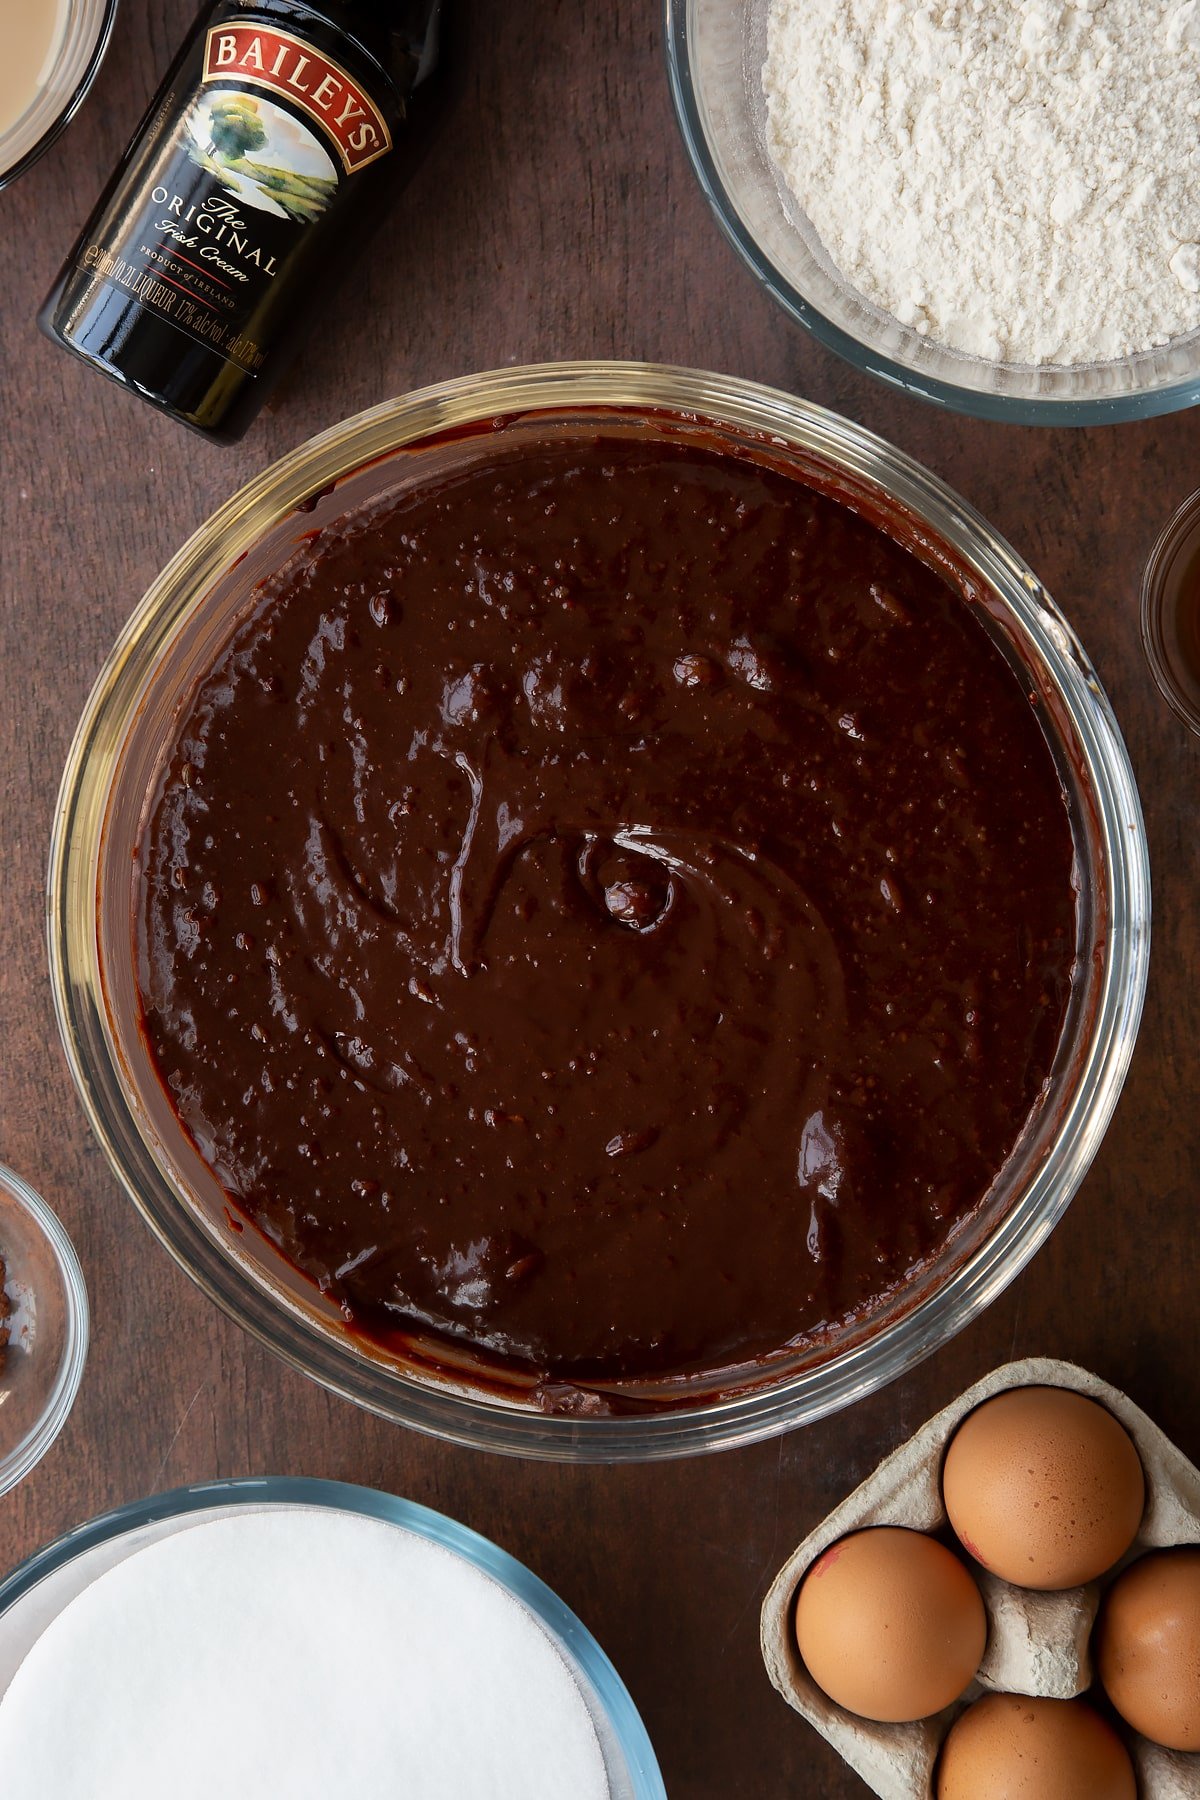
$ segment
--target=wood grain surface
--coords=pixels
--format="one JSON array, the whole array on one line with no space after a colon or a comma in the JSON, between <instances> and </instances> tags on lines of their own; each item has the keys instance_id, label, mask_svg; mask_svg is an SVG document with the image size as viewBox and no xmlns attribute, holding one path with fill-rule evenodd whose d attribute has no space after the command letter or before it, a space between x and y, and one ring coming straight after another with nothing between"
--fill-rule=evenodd
<instances>
[{"instance_id":1,"label":"wood grain surface","mask_svg":"<svg viewBox=\"0 0 1200 1800\"><path fill-rule=\"evenodd\" d=\"M284 392L238 448L213 448L100 379L37 335L35 310L191 17L190 0L123 0L110 54L83 112L40 165L0 198L0 596L3 608L0 797L0 1154L48 1197L74 1236L90 1286L95 1336L79 1402L61 1437L32 1477L0 1503L0 1567L102 1509L187 1481L248 1473L305 1473L371 1484L437 1507L494 1538L556 1588L612 1654L649 1726L672 1800L847 1800L865 1790L767 1684L756 1647L760 1597L787 1550L903 1436L970 1381L1014 1353L1070 1356L1126 1390L1200 1460L1197 1034L1200 1029L1197 793L1200 745L1160 702L1139 649L1136 594L1144 560L1169 511L1200 482L1198 415L1078 432L978 424L882 388L826 353L786 320L727 248L692 177L670 109L656 0L459 0L452 44L459 86L452 121L365 256L337 290ZM647 358L738 373L808 396L872 427L952 481L1029 559L1076 625L1122 720L1145 801L1155 885L1155 948L1147 1010L1125 1095L1090 1176L1065 1221L1023 1276L968 1332L906 1379L842 1415L758 1448L666 1466L583 1469L522 1463L454 1449L375 1420L291 1373L216 1311L165 1256L119 1191L84 1122L57 1042L43 940L44 871L53 804L76 715L120 625L163 562L219 502L272 459L349 413L413 386L492 366L578 356Z\"/></svg>"}]
</instances>

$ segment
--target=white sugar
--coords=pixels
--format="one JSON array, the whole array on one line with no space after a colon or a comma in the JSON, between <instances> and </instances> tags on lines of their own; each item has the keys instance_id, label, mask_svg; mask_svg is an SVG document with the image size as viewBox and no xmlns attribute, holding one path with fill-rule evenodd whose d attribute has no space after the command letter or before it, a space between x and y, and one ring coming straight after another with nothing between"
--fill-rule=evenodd
<instances>
[{"instance_id":1,"label":"white sugar","mask_svg":"<svg viewBox=\"0 0 1200 1800\"><path fill-rule=\"evenodd\" d=\"M388 1524L316 1509L275 1508L214 1519L148 1546L100 1577L61 1613L31 1649L0 1705L0 1762L6 1791L54 1800L211 1800L215 1794L258 1800L509 1800L607 1800L610 1790L590 1712L570 1667L540 1622L487 1575L437 1545Z\"/></svg>"}]
</instances>

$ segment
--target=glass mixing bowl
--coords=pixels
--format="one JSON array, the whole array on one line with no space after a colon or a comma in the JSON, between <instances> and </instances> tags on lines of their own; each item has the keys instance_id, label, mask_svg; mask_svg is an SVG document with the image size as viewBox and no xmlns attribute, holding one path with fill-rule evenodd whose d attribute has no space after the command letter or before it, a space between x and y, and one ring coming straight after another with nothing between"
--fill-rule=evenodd
<instances>
[{"instance_id":1,"label":"glass mixing bowl","mask_svg":"<svg viewBox=\"0 0 1200 1800\"><path fill-rule=\"evenodd\" d=\"M968 505L922 468L856 425L781 393L726 377L636 364L577 363L509 370L457 380L380 406L326 432L263 473L202 526L156 580L120 637L86 707L67 762L53 832L49 876L49 948L58 1019L70 1066L92 1125L122 1184L162 1242L211 1298L298 1369L380 1414L455 1441L529 1456L587 1461L668 1457L751 1441L836 1410L898 1375L953 1334L1001 1291L1045 1239L1084 1177L1116 1101L1133 1047L1148 966L1150 902L1144 831L1133 775L1110 708L1082 649L1033 574ZM541 438L556 423L666 413L699 422L718 442L787 461L953 570L1002 654L1044 697L1039 710L1066 794L1076 847L1079 893L1078 978L1046 1094L982 1206L930 1266L866 1320L732 1392L715 1379L642 1385L637 1416L551 1417L476 1377L408 1364L346 1330L338 1309L237 1218L164 1097L139 1029L132 946L131 855L179 706L213 662L254 589L309 536L347 511L431 475L471 426Z\"/></svg>"},{"instance_id":2,"label":"glass mixing bowl","mask_svg":"<svg viewBox=\"0 0 1200 1800\"><path fill-rule=\"evenodd\" d=\"M937 403L980 417L1027 424L1085 425L1151 416L1192 406L1200 399L1200 332L1135 357L1071 367L1001 365L936 345L860 296L838 274L806 217L776 174L766 148L766 105L760 77L766 55L769 0L665 0L666 52L674 107L694 170L724 232L769 293L821 342L873 376Z\"/></svg>"}]
</instances>

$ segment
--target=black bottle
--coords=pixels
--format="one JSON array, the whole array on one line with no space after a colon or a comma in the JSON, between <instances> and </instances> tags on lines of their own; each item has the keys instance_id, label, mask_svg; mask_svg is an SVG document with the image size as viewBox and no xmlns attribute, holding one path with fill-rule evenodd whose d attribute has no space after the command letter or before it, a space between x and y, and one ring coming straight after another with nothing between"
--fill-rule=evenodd
<instances>
[{"instance_id":1,"label":"black bottle","mask_svg":"<svg viewBox=\"0 0 1200 1800\"><path fill-rule=\"evenodd\" d=\"M310 312L349 255L361 245L402 176L420 155L418 95L435 63L439 0L266 0L245 4L206 4L46 302L38 322L51 338L179 420L221 443L240 438L284 368Z\"/></svg>"}]
</instances>

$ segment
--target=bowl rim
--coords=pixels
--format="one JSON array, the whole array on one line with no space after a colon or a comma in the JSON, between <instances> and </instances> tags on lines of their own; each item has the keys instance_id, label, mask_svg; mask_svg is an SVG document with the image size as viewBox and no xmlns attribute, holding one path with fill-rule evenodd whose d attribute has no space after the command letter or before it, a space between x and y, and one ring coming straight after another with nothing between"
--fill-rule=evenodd
<instances>
[{"instance_id":1,"label":"bowl rim","mask_svg":"<svg viewBox=\"0 0 1200 1800\"><path fill-rule=\"evenodd\" d=\"M74 118L95 81L108 50L120 0L106 0L97 36L75 87L60 110L48 123L42 134L13 165L0 171L0 191L17 181L47 152Z\"/></svg>"},{"instance_id":2,"label":"bowl rim","mask_svg":"<svg viewBox=\"0 0 1200 1800\"><path fill-rule=\"evenodd\" d=\"M918 463L855 423L785 393L732 377L639 363L578 362L503 369L437 384L367 410L327 430L262 472L200 527L158 576L120 634L85 706L66 764L52 832L47 890L48 949L56 1014L69 1066L89 1120L123 1188L172 1256L215 1303L299 1371L382 1415L461 1444L548 1460L592 1461L655 1460L745 1444L826 1415L895 1379L958 1331L1014 1278L1060 1219L1095 1155L1128 1068L1144 997L1149 949L1150 889L1144 825L1131 764L1107 699L1073 631L1028 567L967 502ZM134 661L150 666L185 614L263 531L348 473L394 450L465 422L539 410L623 407L644 413L657 408L762 433L896 498L964 557L974 574L999 597L1055 682L1086 762L1103 845L1107 906L1106 962L1084 1069L1046 1159L987 1238L934 1291L868 1340L772 1384L690 1409L627 1417L549 1417L383 1373L262 1297L189 1218L141 1139L136 1168L120 1138L128 1109L103 1086L115 1059L99 1022L95 813L139 693ZM89 1060L97 1043L108 1067Z\"/></svg>"},{"instance_id":3,"label":"bowl rim","mask_svg":"<svg viewBox=\"0 0 1200 1800\"><path fill-rule=\"evenodd\" d=\"M744 223L719 172L705 130L693 80L689 17L696 0L662 0L664 53L673 108L692 170L723 234L760 284L791 318L828 349L877 380L943 408L990 421L1023 425L1083 426L1127 422L1185 410L1200 402L1200 374L1150 390L1111 396L1051 398L990 393L934 376L879 351L833 322L792 284Z\"/></svg>"},{"instance_id":4,"label":"bowl rim","mask_svg":"<svg viewBox=\"0 0 1200 1800\"><path fill-rule=\"evenodd\" d=\"M379 1520L406 1530L453 1553L487 1575L523 1604L572 1657L592 1688L613 1731L634 1785L633 1800L666 1800L666 1790L646 1726L618 1670L592 1633L551 1587L523 1563L486 1536L421 1503L363 1485L322 1478L295 1476L253 1476L218 1479L186 1485L113 1508L69 1530L30 1555L0 1580L0 1616L51 1574L86 1552L150 1524L215 1509L257 1509L274 1506L311 1507Z\"/></svg>"},{"instance_id":5,"label":"bowl rim","mask_svg":"<svg viewBox=\"0 0 1200 1800\"><path fill-rule=\"evenodd\" d=\"M85 1279L76 1251L61 1221L37 1192L11 1168L0 1163L0 1187L27 1214L50 1247L64 1287L65 1335L55 1379L39 1417L18 1444L0 1461L0 1497L7 1493L29 1474L58 1437L72 1409L80 1387L90 1342L90 1310Z\"/></svg>"}]
</instances>

